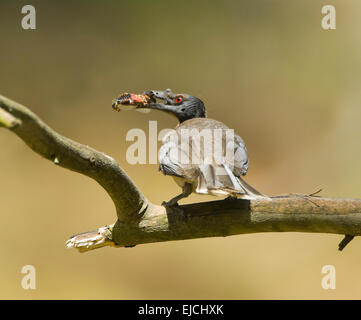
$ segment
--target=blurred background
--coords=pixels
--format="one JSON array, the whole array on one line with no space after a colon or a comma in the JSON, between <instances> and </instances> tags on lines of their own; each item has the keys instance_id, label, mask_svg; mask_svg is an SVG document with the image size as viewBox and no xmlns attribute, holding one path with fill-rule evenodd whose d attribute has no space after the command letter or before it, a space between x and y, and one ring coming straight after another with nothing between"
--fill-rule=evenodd
<instances>
[{"instance_id":1,"label":"blurred background","mask_svg":"<svg viewBox=\"0 0 361 320\"><path fill-rule=\"evenodd\" d=\"M361 165L361 125L360 55L361 2L357 0L299 1L160 1L27 1L3 0L0 4L0 37L2 41L0 57L0 93L29 107L58 132L113 156L152 202L160 203L178 193L179 189L172 179L157 172L157 165L128 165L124 154L131 143L124 139L131 128L141 128L147 131L149 120L158 120L158 130L176 126L176 119L161 113L113 112L110 102L122 92L142 92L148 89L167 89L199 96L205 103L210 117L224 122L245 139L250 157L250 167L246 180L267 195L290 193L311 193L323 187L322 195L351 198L360 197ZM86 177L55 166L30 150L18 137L4 129L0 131L0 205L1 222L0 245L0 299L334 299L361 299L361 240L357 238L341 253L336 250L341 235L294 233L257 234L141 245L131 249L104 248L83 254L65 248L64 244L70 235L115 222L116 214L111 200L98 184ZM321 7L326 4L335 5L337 14L337 29L326 31L321 28ZM27 4L35 5L37 15L37 30L21 29L21 7ZM35 265L37 273L37 290L26 290L21 288L22 266ZM336 269L336 290L324 290L321 286L323 265L334 265ZM182 203L210 200L210 197L193 195Z\"/></svg>"}]
</instances>

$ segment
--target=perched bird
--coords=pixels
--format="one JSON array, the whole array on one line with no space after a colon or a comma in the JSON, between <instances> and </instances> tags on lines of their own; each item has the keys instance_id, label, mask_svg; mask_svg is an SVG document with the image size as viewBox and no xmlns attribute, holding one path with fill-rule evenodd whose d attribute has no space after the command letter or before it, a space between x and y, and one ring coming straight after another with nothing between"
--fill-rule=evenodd
<instances>
[{"instance_id":1,"label":"perched bird","mask_svg":"<svg viewBox=\"0 0 361 320\"><path fill-rule=\"evenodd\" d=\"M141 95L133 95L127 94L121 96L113 102L113 108L119 111L119 104L134 105L136 110L153 109L169 113L177 118L180 124L163 139L158 155L159 161L159 170L165 175L172 176L176 182L182 189L182 193L162 204L169 206L177 205L179 200L186 197L193 193L217 195L245 199L254 199L265 196L246 183L241 177L247 173L249 164L247 151L244 141L223 123L206 117L206 110L204 104L199 98L186 94L175 94L169 89L163 91L150 90Z\"/></svg>"}]
</instances>

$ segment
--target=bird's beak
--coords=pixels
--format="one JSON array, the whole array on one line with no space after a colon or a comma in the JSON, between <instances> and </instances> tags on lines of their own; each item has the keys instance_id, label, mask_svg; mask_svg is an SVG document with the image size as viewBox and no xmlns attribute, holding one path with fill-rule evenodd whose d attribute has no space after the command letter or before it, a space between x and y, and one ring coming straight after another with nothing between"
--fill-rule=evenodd
<instances>
[{"instance_id":1,"label":"bird's beak","mask_svg":"<svg viewBox=\"0 0 361 320\"><path fill-rule=\"evenodd\" d=\"M174 95L171 89L167 89L163 91L154 90L150 90L143 93L148 96L153 100L155 104L157 100L161 100L163 103L167 104L171 104L172 102L172 96Z\"/></svg>"},{"instance_id":2,"label":"bird's beak","mask_svg":"<svg viewBox=\"0 0 361 320\"><path fill-rule=\"evenodd\" d=\"M154 90L150 90L146 91L142 94L134 94L126 93L121 95L117 98L113 100L112 108L117 111L124 110L128 110L133 109L141 111L150 111L150 109L167 110L172 101L173 92L169 89L162 91Z\"/></svg>"},{"instance_id":3,"label":"bird's beak","mask_svg":"<svg viewBox=\"0 0 361 320\"><path fill-rule=\"evenodd\" d=\"M171 111L173 111L169 109L173 109L172 102L172 96L174 95L170 89L168 89L163 91L155 90L149 90L144 92L143 95L147 96L148 98L149 103L145 104L140 104L142 103L137 104L136 108L135 109L140 111L145 110L152 110Z\"/></svg>"}]
</instances>

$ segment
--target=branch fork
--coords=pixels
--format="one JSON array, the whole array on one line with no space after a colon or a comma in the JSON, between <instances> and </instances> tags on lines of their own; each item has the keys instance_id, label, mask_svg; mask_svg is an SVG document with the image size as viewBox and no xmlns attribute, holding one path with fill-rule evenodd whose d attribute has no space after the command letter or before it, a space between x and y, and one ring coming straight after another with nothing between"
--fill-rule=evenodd
<instances>
[{"instance_id":1,"label":"branch fork","mask_svg":"<svg viewBox=\"0 0 361 320\"><path fill-rule=\"evenodd\" d=\"M308 195L289 195L273 197L271 202L268 198L253 200L222 200L190 204L177 207L166 207L150 203L142 193L112 157L61 135L53 130L36 115L24 106L0 95L0 126L12 131L34 151L57 165L85 175L97 181L105 190L113 200L118 218L114 224L101 227L93 231L82 233L71 237L66 243L66 248L75 248L83 252L106 246L117 247L131 247L141 244L175 240L181 240L208 237L221 237L248 233L267 232L306 232L329 233L346 235L339 245L340 251L356 236L361 235L361 199L338 199L316 196L318 192Z\"/></svg>"}]
</instances>

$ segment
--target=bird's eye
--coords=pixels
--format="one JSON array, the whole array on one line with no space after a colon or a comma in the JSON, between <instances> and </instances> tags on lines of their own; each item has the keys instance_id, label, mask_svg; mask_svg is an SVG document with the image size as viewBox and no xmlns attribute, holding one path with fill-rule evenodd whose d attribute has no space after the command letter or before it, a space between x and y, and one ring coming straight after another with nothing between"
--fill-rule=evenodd
<instances>
[{"instance_id":1,"label":"bird's eye","mask_svg":"<svg viewBox=\"0 0 361 320\"><path fill-rule=\"evenodd\" d=\"M175 102L178 104L180 104L183 100L184 99L180 96L178 96L175 98Z\"/></svg>"}]
</instances>

